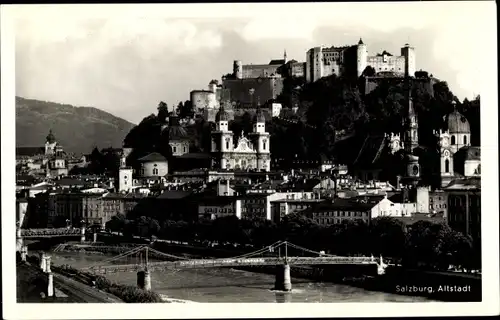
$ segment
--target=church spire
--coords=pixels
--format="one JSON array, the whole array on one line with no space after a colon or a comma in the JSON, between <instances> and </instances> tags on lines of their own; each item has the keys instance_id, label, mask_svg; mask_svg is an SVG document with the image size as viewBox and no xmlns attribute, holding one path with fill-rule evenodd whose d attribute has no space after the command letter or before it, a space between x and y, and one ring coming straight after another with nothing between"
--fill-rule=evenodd
<instances>
[{"instance_id":1,"label":"church spire","mask_svg":"<svg viewBox=\"0 0 500 320\"><path fill-rule=\"evenodd\" d=\"M286 49L284 49L284 62L286 65L287 61L287 56Z\"/></svg>"},{"instance_id":2,"label":"church spire","mask_svg":"<svg viewBox=\"0 0 500 320\"><path fill-rule=\"evenodd\" d=\"M404 133L405 139L404 144L405 148L408 153L413 153L413 151L418 145L418 119L413 104L413 99L411 93L411 87L408 81L407 84L407 89L406 87L407 93L407 107L405 119L405 127L404 125L405 135Z\"/></svg>"}]
</instances>

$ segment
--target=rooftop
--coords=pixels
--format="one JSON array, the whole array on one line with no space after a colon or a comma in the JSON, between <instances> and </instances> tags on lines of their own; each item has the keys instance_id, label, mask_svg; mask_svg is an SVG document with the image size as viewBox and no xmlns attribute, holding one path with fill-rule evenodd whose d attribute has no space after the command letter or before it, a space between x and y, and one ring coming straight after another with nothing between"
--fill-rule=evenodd
<instances>
[{"instance_id":1,"label":"rooftop","mask_svg":"<svg viewBox=\"0 0 500 320\"><path fill-rule=\"evenodd\" d=\"M192 194L192 191L174 190L165 190L156 198L161 199L167 199L171 200L178 199L182 199L187 197Z\"/></svg>"},{"instance_id":2,"label":"rooftop","mask_svg":"<svg viewBox=\"0 0 500 320\"><path fill-rule=\"evenodd\" d=\"M138 161L145 162L151 162L162 161L166 162L167 160L164 156L159 153L155 152L153 152L139 159L138 160Z\"/></svg>"}]
</instances>

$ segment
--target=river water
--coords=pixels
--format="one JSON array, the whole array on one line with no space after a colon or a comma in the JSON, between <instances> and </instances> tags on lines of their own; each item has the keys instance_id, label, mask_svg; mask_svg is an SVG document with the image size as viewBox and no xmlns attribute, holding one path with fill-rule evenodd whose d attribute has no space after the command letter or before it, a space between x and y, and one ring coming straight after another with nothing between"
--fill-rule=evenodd
<instances>
[{"instance_id":1,"label":"river water","mask_svg":"<svg viewBox=\"0 0 500 320\"><path fill-rule=\"evenodd\" d=\"M272 290L275 279L274 275L263 274L226 268L208 269L202 269L160 272L151 272L151 278L152 290L170 298L198 302L248 303L253 302L383 302L418 302L433 301L423 297L414 297L371 291L349 286L330 283L322 283L304 279L292 278L292 284L293 288L291 293L276 292ZM75 268L84 268L111 257L106 255L86 255L82 253L58 253L51 253L52 261L55 265L69 264ZM121 284L136 285L137 277L135 272L122 272L118 273L109 273L104 276L110 280ZM136 263L131 260L121 260L113 263Z\"/></svg>"}]
</instances>

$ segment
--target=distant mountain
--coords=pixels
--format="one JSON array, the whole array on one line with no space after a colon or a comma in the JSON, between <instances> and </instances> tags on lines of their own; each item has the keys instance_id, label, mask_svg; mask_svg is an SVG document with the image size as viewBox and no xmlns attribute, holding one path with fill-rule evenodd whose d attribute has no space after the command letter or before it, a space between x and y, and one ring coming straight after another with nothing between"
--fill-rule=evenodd
<instances>
[{"instance_id":1,"label":"distant mountain","mask_svg":"<svg viewBox=\"0 0 500 320\"><path fill-rule=\"evenodd\" d=\"M111 114L93 107L76 107L69 105L16 97L16 147L36 147L45 145L46 137L51 129L56 139L63 147L66 152L81 154L89 154L96 145L99 149L110 147L118 148L122 146L124 138L130 130L135 125Z\"/></svg>"}]
</instances>

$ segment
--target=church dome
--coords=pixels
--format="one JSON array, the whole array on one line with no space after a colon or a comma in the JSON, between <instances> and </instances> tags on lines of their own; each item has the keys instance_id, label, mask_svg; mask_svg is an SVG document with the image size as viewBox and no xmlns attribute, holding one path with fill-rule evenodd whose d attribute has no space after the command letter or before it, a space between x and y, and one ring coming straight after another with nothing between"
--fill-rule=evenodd
<instances>
[{"instance_id":1,"label":"church dome","mask_svg":"<svg viewBox=\"0 0 500 320\"><path fill-rule=\"evenodd\" d=\"M217 122L222 121L229 121L229 115L222 107L217 113L215 117L215 121Z\"/></svg>"},{"instance_id":2,"label":"church dome","mask_svg":"<svg viewBox=\"0 0 500 320\"><path fill-rule=\"evenodd\" d=\"M465 116L460 113L456 110L455 110L447 116L447 128L450 134L457 133L470 133L470 126L468 121Z\"/></svg>"}]
</instances>

